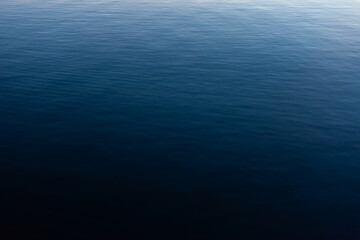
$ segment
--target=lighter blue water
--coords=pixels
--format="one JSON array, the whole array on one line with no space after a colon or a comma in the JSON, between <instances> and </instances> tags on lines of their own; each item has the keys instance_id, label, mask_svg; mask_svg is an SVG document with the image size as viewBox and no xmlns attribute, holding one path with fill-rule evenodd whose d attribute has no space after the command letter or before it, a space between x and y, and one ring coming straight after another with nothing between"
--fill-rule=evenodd
<instances>
[{"instance_id":1,"label":"lighter blue water","mask_svg":"<svg viewBox=\"0 0 360 240\"><path fill-rule=\"evenodd\" d=\"M1 235L3 239L63 239L360 239L360 2L355 0L340 1L312 0L303 1L227 0L223 1L137 0L84 0L78 1L62 0L1 0L0 8L0 109Z\"/></svg>"}]
</instances>

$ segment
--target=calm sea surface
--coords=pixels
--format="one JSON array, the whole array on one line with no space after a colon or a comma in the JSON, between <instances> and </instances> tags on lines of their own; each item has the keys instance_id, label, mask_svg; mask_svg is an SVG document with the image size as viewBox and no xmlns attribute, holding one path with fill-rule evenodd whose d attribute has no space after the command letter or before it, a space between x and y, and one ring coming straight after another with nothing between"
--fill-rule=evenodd
<instances>
[{"instance_id":1,"label":"calm sea surface","mask_svg":"<svg viewBox=\"0 0 360 240\"><path fill-rule=\"evenodd\" d=\"M5 239L220 239L342 239L360 239L360 1L310 0L274 1L258 0L76 0L0 0L0 238Z\"/></svg>"}]
</instances>

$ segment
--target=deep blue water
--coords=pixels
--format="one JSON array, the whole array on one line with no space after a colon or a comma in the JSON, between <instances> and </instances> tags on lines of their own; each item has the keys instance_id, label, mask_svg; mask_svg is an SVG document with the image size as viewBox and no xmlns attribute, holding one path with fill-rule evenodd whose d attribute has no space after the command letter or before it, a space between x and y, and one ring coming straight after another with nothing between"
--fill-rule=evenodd
<instances>
[{"instance_id":1,"label":"deep blue water","mask_svg":"<svg viewBox=\"0 0 360 240\"><path fill-rule=\"evenodd\" d=\"M79 0L1 0L0 6L0 239L288 239L360 239L360 2L355 0L340 1L324 0L287 1L243 0L169 0Z\"/></svg>"}]
</instances>

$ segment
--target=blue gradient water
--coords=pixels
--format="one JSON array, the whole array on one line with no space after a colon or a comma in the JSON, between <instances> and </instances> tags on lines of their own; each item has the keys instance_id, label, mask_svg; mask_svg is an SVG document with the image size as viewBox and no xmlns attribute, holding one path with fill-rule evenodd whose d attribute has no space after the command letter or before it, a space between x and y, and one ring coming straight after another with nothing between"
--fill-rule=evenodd
<instances>
[{"instance_id":1,"label":"blue gradient water","mask_svg":"<svg viewBox=\"0 0 360 240\"><path fill-rule=\"evenodd\" d=\"M360 239L360 2L355 0L341 1L312 0L304 1L227 0L223 1L107 0L56 1L52 0L1 0L0 5L0 146L1 239L319 239Z\"/></svg>"}]
</instances>

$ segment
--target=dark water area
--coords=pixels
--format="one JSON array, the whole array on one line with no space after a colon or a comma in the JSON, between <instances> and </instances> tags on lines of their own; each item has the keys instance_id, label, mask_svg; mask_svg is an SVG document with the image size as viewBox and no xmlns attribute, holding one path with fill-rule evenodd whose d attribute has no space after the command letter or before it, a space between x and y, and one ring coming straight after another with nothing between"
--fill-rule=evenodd
<instances>
[{"instance_id":1,"label":"dark water area","mask_svg":"<svg viewBox=\"0 0 360 240\"><path fill-rule=\"evenodd\" d=\"M342 239L360 239L360 1L342 1L310 0L306 1L194 0L118 0L56 0L1 0L0 8L0 239L9 239Z\"/></svg>"}]
</instances>

